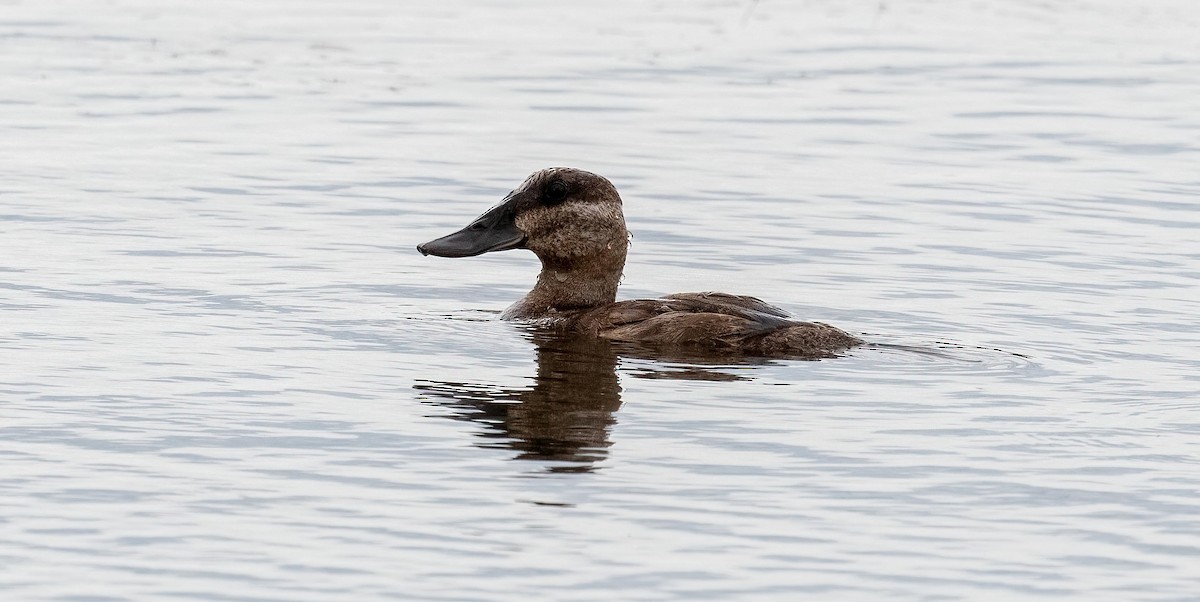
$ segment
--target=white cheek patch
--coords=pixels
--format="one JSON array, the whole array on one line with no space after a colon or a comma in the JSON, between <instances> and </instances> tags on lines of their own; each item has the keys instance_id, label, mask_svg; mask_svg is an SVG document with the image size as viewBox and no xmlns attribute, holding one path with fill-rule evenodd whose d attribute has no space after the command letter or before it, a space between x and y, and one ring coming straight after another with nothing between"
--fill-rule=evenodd
<instances>
[{"instance_id":1,"label":"white cheek patch","mask_svg":"<svg viewBox=\"0 0 1200 602\"><path fill-rule=\"evenodd\" d=\"M608 203L567 203L553 207L536 207L520 215L516 220L517 226L529 236L528 245L537 252L551 254L558 257L579 257L614 248L614 240L618 244L626 239L621 209L619 205Z\"/></svg>"},{"instance_id":2,"label":"white cheek patch","mask_svg":"<svg viewBox=\"0 0 1200 602\"><path fill-rule=\"evenodd\" d=\"M585 204L577 203L568 203L563 206L564 212L569 220L577 220L587 222L596 222L603 223L612 221L620 215L620 211L614 205L589 203Z\"/></svg>"},{"instance_id":3,"label":"white cheek patch","mask_svg":"<svg viewBox=\"0 0 1200 602\"><path fill-rule=\"evenodd\" d=\"M601 205L590 203L568 203L551 208L543 207L535 207L519 215L516 220L518 227L536 230L561 229L576 229L575 234L581 235L604 228L611 228L624 221L619 207L607 204Z\"/></svg>"}]
</instances>

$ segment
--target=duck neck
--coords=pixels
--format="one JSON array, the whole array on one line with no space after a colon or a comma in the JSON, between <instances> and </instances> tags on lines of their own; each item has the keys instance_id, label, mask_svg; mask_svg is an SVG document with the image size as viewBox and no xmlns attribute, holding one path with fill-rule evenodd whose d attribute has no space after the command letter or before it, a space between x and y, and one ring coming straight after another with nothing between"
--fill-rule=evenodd
<instances>
[{"instance_id":1,"label":"duck neck","mask_svg":"<svg viewBox=\"0 0 1200 602\"><path fill-rule=\"evenodd\" d=\"M620 245L597 257L589 257L587 261L556 261L552 259L542 258L542 269L535 286L526 296L505 311L501 318L508 319L534 319L554 316L559 313L593 308L613 303L622 276L625 259L625 245Z\"/></svg>"}]
</instances>

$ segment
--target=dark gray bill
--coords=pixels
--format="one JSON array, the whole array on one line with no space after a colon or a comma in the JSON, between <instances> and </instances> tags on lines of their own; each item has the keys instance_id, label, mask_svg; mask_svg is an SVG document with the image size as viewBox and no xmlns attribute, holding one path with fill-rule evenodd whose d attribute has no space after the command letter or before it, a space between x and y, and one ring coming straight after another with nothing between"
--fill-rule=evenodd
<instances>
[{"instance_id":1,"label":"dark gray bill","mask_svg":"<svg viewBox=\"0 0 1200 602\"><path fill-rule=\"evenodd\" d=\"M487 252L521 248L525 241L525 235L515 225L514 199L511 197L483 214L462 230L417 246L417 250L424 255L432 255L444 257L468 257L482 254Z\"/></svg>"}]
</instances>

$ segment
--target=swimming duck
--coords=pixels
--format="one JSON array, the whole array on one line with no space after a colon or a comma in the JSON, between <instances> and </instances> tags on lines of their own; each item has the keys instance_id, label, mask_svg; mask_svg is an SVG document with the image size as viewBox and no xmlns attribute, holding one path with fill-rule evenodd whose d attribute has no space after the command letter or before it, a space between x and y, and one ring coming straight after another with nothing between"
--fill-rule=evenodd
<instances>
[{"instance_id":1,"label":"swimming duck","mask_svg":"<svg viewBox=\"0 0 1200 602\"><path fill-rule=\"evenodd\" d=\"M500 202L461 230L417 246L419 253L444 257L467 257L495 251L529 248L540 260L543 266L533 290L502 313L502 319L533 322L557 330L591 335L611 340L670 347L693 347L740 354L810 358L831 357L863 341L826 323L793 321L785 312L754 297L711 292L674 294L658 299L616 301L616 293L623 272L629 241L619 194L611 182L602 176L574 168L549 168L535 172Z\"/></svg>"}]
</instances>

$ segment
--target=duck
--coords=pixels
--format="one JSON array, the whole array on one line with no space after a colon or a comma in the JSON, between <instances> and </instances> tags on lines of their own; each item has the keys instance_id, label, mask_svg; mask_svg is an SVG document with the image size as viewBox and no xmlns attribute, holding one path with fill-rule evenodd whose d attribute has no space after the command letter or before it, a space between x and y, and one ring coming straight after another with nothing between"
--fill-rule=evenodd
<instances>
[{"instance_id":1,"label":"duck","mask_svg":"<svg viewBox=\"0 0 1200 602\"><path fill-rule=\"evenodd\" d=\"M525 322L560 332L658 348L684 348L711 353L814 359L837 357L864 340L823 322L795 320L782 310L755 297L715 292L677 293L654 299L616 300L631 238L624 217L622 200L615 186L603 176L577 168L553 167L534 172L500 202L458 231L416 246L421 255L449 258L471 257L493 252L520 249L532 251L541 262L541 270L531 291L502 312L501 319Z\"/></svg>"}]
</instances>

